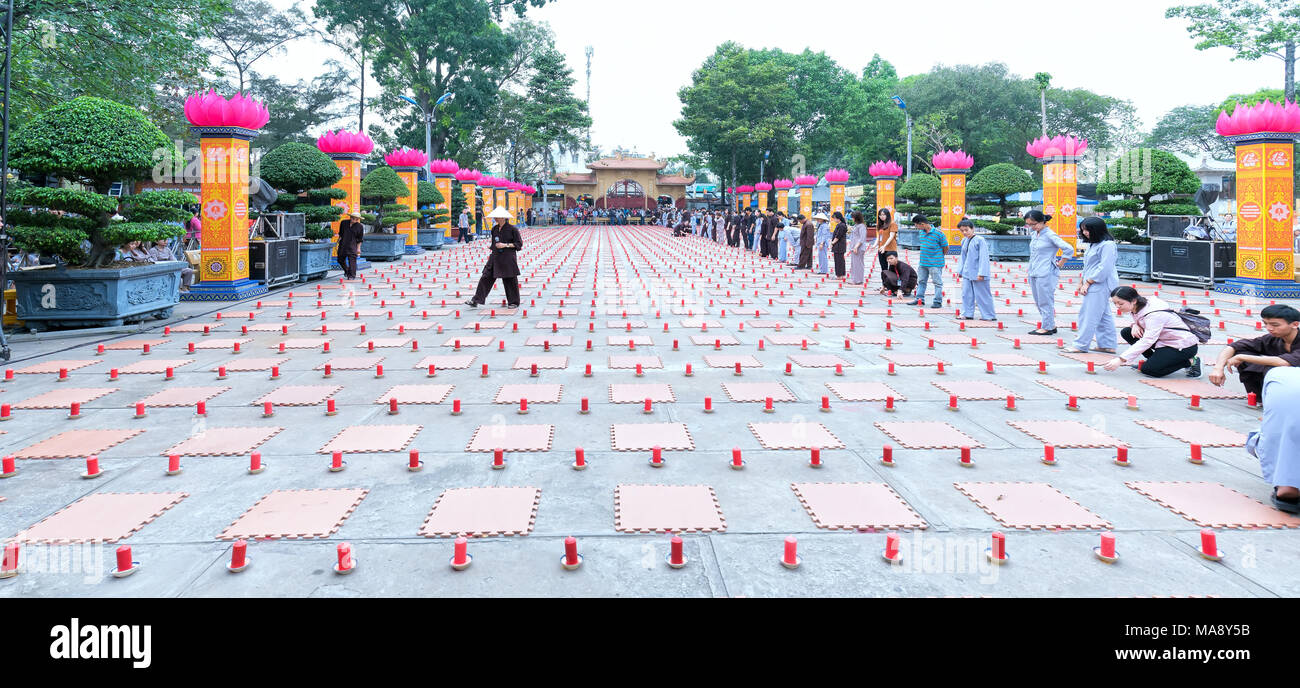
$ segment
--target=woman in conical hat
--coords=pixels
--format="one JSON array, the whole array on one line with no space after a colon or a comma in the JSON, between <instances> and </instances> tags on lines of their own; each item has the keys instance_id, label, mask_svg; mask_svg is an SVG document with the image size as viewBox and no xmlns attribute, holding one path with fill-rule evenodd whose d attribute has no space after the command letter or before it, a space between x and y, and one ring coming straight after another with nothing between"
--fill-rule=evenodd
<instances>
[{"instance_id":1,"label":"woman in conical hat","mask_svg":"<svg viewBox=\"0 0 1300 688\"><path fill-rule=\"evenodd\" d=\"M520 301L518 279L520 272L515 255L523 244L522 237L519 231L511 222L514 218L505 208L499 206L486 216L493 221L489 245L491 252L474 296L467 303L471 308L484 304L497 279L502 279L509 308L518 308Z\"/></svg>"}]
</instances>

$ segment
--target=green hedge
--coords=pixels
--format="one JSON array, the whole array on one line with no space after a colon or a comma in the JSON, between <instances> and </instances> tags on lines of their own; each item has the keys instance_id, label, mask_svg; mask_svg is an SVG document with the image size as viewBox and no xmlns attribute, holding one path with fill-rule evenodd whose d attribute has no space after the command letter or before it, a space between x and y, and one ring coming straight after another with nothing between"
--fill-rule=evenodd
<instances>
[{"instance_id":1,"label":"green hedge","mask_svg":"<svg viewBox=\"0 0 1300 688\"><path fill-rule=\"evenodd\" d=\"M1145 229L1148 221L1144 218L1105 218L1106 224L1113 226L1128 227L1132 228Z\"/></svg>"},{"instance_id":2,"label":"green hedge","mask_svg":"<svg viewBox=\"0 0 1300 688\"><path fill-rule=\"evenodd\" d=\"M1013 231L1015 227L1011 225L985 220L978 220L972 220L976 226L990 230L993 234L1007 234Z\"/></svg>"},{"instance_id":3,"label":"green hedge","mask_svg":"<svg viewBox=\"0 0 1300 688\"><path fill-rule=\"evenodd\" d=\"M967 209L972 213L978 215L995 215L1002 209L997 205L973 205Z\"/></svg>"},{"instance_id":4,"label":"green hedge","mask_svg":"<svg viewBox=\"0 0 1300 688\"><path fill-rule=\"evenodd\" d=\"M1100 201L1096 208L1097 213L1121 212L1119 211L1132 212L1136 212L1142 209L1142 203L1140 199L1130 198L1124 199Z\"/></svg>"},{"instance_id":5,"label":"green hedge","mask_svg":"<svg viewBox=\"0 0 1300 688\"><path fill-rule=\"evenodd\" d=\"M1195 204L1166 202L1152 204L1148 214L1165 215L1179 215L1198 216L1202 215L1201 211Z\"/></svg>"},{"instance_id":6,"label":"green hedge","mask_svg":"<svg viewBox=\"0 0 1300 688\"><path fill-rule=\"evenodd\" d=\"M1141 235L1137 229L1126 227L1118 227L1111 230L1112 235L1119 241L1139 245L1146 245L1150 243L1150 238Z\"/></svg>"}]
</instances>

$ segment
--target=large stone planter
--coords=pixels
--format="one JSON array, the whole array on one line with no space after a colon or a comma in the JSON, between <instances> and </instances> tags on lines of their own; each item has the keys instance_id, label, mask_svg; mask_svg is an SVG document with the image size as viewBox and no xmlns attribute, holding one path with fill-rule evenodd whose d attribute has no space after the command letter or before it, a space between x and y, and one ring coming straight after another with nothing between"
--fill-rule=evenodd
<instances>
[{"instance_id":1,"label":"large stone planter","mask_svg":"<svg viewBox=\"0 0 1300 688\"><path fill-rule=\"evenodd\" d=\"M18 318L33 330L44 330L57 327L95 327L118 326L151 318L163 319L171 316L173 307L180 301L181 270L187 265L179 260L123 268L79 269L54 268L16 271L8 273L16 288Z\"/></svg>"},{"instance_id":2,"label":"large stone planter","mask_svg":"<svg viewBox=\"0 0 1300 688\"><path fill-rule=\"evenodd\" d=\"M333 263L333 244L328 242L310 243L304 241L299 243L299 282L304 282L325 277Z\"/></svg>"},{"instance_id":3,"label":"large stone planter","mask_svg":"<svg viewBox=\"0 0 1300 688\"><path fill-rule=\"evenodd\" d=\"M417 228L417 245L427 250L439 250L442 248L444 235L443 230L432 228Z\"/></svg>"},{"instance_id":4,"label":"large stone planter","mask_svg":"<svg viewBox=\"0 0 1300 688\"><path fill-rule=\"evenodd\" d=\"M1119 276L1134 278L1145 281L1151 281L1150 245L1137 245L1120 242L1117 246L1117 254L1116 269Z\"/></svg>"},{"instance_id":5,"label":"large stone planter","mask_svg":"<svg viewBox=\"0 0 1300 688\"><path fill-rule=\"evenodd\" d=\"M400 260L405 254L405 244L406 236L402 234L377 233L365 233L360 249L362 257L372 261L387 261Z\"/></svg>"},{"instance_id":6,"label":"large stone planter","mask_svg":"<svg viewBox=\"0 0 1300 688\"><path fill-rule=\"evenodd\" d=\"M919 239L920 230L912 229L900 229L898 233L897 243L901 247L914 250L919 250L920 246Z\"/></svg>"},{"instance_id":7,"label":"large stone planter","mask_svg":"<svg viewBox=\"0 0 1300 688\"><path fill-rule=\"evenodd\" d=\"M1029 248L1032 237L1026 235L998 234L983 234L989 249L989 256L991 260L1005 261L1009 260L1020 261L1028 261L1030 254Z\"/></svg>"}]
</instances>

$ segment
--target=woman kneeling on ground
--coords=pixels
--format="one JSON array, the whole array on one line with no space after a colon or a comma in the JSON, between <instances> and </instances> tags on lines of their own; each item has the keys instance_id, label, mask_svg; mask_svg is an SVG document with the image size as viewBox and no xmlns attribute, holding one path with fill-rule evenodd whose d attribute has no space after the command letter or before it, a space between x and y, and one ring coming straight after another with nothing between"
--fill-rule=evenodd
<instances>
[{"instance_id":1,"label":"woman kneeling on ground","mask_svg":"<svg viewBox=\"0 0 1300 688\"><path fill-rule=\"evenodd\" d=\"M1168 303L1157 298L1145 299L1132 287L1122 286L1110 291L1111 303L1122 313L1130 313L1134 324L1121 330L1120 335L1131 346L1103 366L1106 371L1115 371L1120 365L1138 363L1137 368L1144 375L1160 378L1182 369L1188 369L1187 377L1200 377L1201 365L1197 355L1199 340Z\"/></svg>"}]
</instances>

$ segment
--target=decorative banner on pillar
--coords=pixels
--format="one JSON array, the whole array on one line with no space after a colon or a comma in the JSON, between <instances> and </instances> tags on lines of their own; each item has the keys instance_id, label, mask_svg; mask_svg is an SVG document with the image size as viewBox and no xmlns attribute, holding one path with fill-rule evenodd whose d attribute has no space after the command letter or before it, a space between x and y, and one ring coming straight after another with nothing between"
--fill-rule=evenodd
<instances>
[{"instance_id":1,"label":"decorative banner on pillar","mask_svg":"<svg viewBox=\"0 0 1300 688\"><path fill-rule=\"evenodd\" d=\"M1237 276L1243 278L1294 281L1293 227L1294 221L1293 142L1270 142L1244 143L1236 147L1238 222Z\"/></svg>"},{"instance_id":2,"label":"decorative banner on pillar","mask_svg":"<svg viewBox=\"0 0 1300 688\"><path fill-rule=\"evenodd\" d=\"M1059 156L1044 164L1043 172L1043 213L1053 217L1047 224L1050 229L1072 247L1077 249L1078 218L1077 207L1077 158L1073 156Z\"/></svg>"},{"instance_id":3,"label":"decorative banner on pillar","mask_svg":"<svg viewBox=\"0 0 1300 688\"><path fill-rule=\"evenodd\" d=\"M201 211L202 217L200 279L204 283L223 282L229 283L248 279L248 194L249 140L219 135L209 136L203 135L200 143L203 165L203 181L201 189Z\"/></svg>"},{"instance_id":4,"label":"decorative banner on pillar","mask_svg":"<svg viewBox=\"0 0 1300 688\"><path fill-rule=\"evenodd\" d=\"M897 181L897 177L876 177L876 201L877 215L880 208L885 208L890 211L891 219L897 222L895 206L895 196Z\"/></svg>"},{"instance_id":5,"label":"decorative banner on pillar","mask_svg":"<svg viewBox=\"0 0 1300 688\"><path fill-rule=\"evenodd\" d=\"M474 224L474 219L477 213L476 183L471 181L469 182L462 182L461 189L465 197L465 209L470 218L470 226L472 231ZM456 221L459 222L459 217Z\"/></svg>"},{"instance_id":6,"label":"decorative banner on pillar","mask_svg":"<svg viewBox=\"0 0 1300 688\"><path fill-rule=\"evenodd\" d=\"M418 168L396 168L399 178L407 185L408 195L397 198L396 203L404 205L411 211L417 210L417 191L416 187ZM396 224L395 229L396 233L406 235L404 246L416 246L417 231L416 226L416 221L412 220Z\"/></svg>"},{"instance_id":7,"label":"decorative banner on pillar","mask_svg":"<svg viewBox=\"0 0 1300 688\"><path fill-rule=\"evenodd\" d=\"M444 210L447 214L446 219L436 224L435 227L443 231L446 238L452 236L452 225L450 217L451 197L452 192L453 178L451 175L438 174L434 176L434 182L443 199L441 203L436 204L436 208Z\"/></svg>"}]
</instances>

